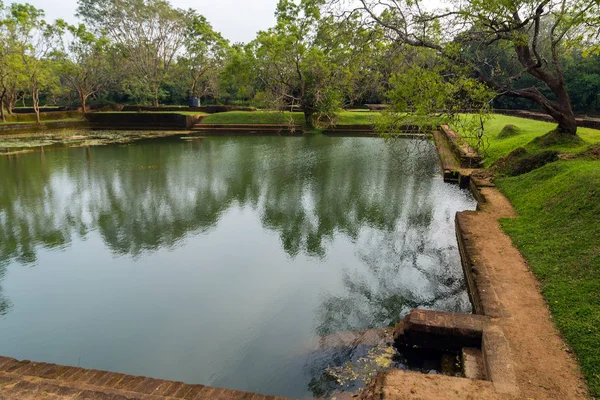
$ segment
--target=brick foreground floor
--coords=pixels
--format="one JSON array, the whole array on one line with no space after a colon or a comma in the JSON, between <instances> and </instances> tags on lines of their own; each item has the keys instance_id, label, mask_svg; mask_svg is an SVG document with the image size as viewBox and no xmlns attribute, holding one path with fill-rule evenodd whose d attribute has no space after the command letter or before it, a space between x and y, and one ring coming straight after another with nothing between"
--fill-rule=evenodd
<instances>
[{"instance_id":1,"label":"brick foreground floor","mask_svg":"<svg viewBox=\"0 0 600 400\"><path fill-rule=\"evenodd\" d=\"M199 400L287 400L281 397L270 396L198 385L191 385L183 383L95 370L26 361L18 361L12 358L0 357L0 400L137 400L172 400L176 399Z\"/></svg>"}]
</instances>

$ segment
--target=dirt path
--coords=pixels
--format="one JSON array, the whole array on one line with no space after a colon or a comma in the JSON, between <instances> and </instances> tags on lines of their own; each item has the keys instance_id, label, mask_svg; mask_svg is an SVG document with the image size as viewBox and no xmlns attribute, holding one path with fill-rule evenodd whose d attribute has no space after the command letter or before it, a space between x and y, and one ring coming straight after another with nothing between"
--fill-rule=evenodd
<instances>
[{"instance_id":1,"label":"dirt path","mask_svg":"<svg viewBox=\"0 0 600 400\"><path fill-rule=\"evenodd\" d=\"M495 187L481 187L480 191L488 202L480 206L480 211L459 213L458 219L462 219L462 229L471 239L471 250L475 257L474 261L482 272L480 279L488 280L486 287L493 291L491 298L499 315L491 315L496 323L505 333L511 350L520 398L530 399L580 399L586 397L586 386L576 361L563 341L554 325L548 306L540 293L539 284L523 257L513 245L511 240L501 229L498 219L517 216L511 204Z\"/></svg>"}]
</instances>

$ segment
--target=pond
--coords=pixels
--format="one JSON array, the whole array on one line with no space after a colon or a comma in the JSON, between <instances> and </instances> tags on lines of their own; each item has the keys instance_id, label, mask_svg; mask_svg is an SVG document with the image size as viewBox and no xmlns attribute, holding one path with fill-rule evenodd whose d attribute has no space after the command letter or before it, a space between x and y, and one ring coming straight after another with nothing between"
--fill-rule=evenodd
<instances>
[{"instance_id":1,"label":"pond","mask_svg":"<svg viewBox=\"0 0 600 400\"><path fill-rule=\"evenodd\" d=\"M338 138L316 137L220 137L186 140L176 137L123 145L72 148L58 147L0 158L0 355L188 382L281 396L303 398L328 392L325 368L353 357L352 351L334 354L318 347L319 338L335 333L390 326L415 307L471 313L455 237L454 218L457 211L475 209L476 203L469 193L442 181L434 145L427 140L399 139L386 142L377 138Z\"/></svg>"}]
</instances>

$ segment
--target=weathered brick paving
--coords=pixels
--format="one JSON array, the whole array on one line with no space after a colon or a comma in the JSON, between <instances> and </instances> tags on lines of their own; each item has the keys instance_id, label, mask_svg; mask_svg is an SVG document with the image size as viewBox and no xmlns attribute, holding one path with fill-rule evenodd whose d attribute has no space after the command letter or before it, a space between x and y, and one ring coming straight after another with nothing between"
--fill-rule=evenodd
<instances>
[{"instance_id":1,"label":"weathered brick paving","mask_svg":"<svg viewBox=\"0 0 600 400\"><path fill-rule=\"evenodd\" d=\"M194 385L158 379L134 376L117 373L26 361L20 361L10 358L0 357L0 400L18 399L23 400L154 400L172 400L176 399L197 400L287 400L281 397L270 396L198 385Z\"/></svg>"}]
</instances>

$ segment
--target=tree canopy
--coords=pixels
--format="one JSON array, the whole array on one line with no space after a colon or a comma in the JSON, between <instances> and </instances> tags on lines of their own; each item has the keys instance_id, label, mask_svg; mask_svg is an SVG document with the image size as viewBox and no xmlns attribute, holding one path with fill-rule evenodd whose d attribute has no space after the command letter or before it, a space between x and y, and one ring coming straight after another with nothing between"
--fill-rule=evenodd
<instances>
[{"instance_id":1,"label":"tree canopy","mask_svg":"<svg viewBox=\"0 0 600 400\"><path fill-rule=\"evenodd\" d=\"M577 46L584 51L593 50L597 45L600 4L593 0L555 0L483 1L475 0L467 2L450 1L443 9L431 10L424 1L416 0L383 1L377 0L360 0L356 2L341 0L328 0L329 10L339 18L344 19L350 14L359 14L366 25L383 27L391 40L413 47L433 50L436 55L464 68L464 75L473 77L495 91L496 95L523 98L534 102L558 122L559 130L571 134L576 134L577 127L569 93L567 89L563 56L570 47ZM534 79L534 84L527 86L519 85L526 76ZM549 90L545 94L536 84L540 84ZM494 52L489 51L490 45L498 51Z\"/></svg>"},{"instance_id":2,"label":"tree canopy","mask_svg":"<svg viewBox=\"0 0 600 400\"><path fill-rule=\"evenodd\" d=\"M32 106L38 114L42 105L78 105L85 113L91 104L186 104L191 96L209 103L250 105L277 110L289 109L303 112L307 126L332 123L341 108L383 103L389 105L380 129L393 130L400 124L430 125L437 118L456 122L464 112L476 112L481 118L469 119L474 125L464 130L477 130L492 108L540 109L556 119L560 133L577 134L575 112L600 113L600 6L596 0L448 1L436 10L423 0L280 0L275 11L276 24L246 43L229 43L198 11L175 8L167 0L77 0L80 23L72 26L63 21L46 22L43 11L27 4L0 5L0 98L2 118L13 111L18 102Z\"/></svg>"}]
</instances>

